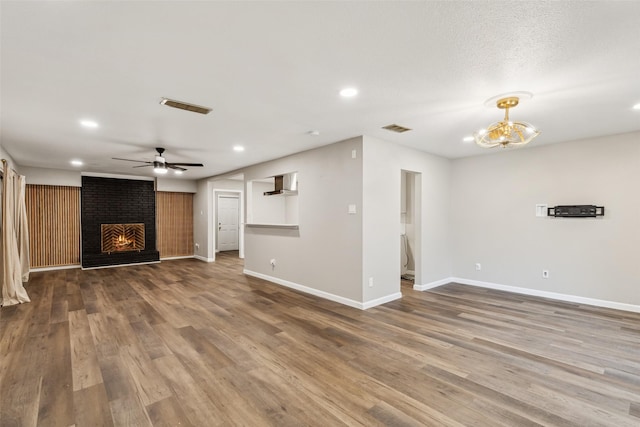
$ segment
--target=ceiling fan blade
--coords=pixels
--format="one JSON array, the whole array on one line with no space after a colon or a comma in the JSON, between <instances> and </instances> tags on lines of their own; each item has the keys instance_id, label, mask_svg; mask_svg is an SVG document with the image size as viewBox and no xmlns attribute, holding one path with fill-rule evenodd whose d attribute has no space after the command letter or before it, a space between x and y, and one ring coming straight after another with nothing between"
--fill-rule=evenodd
<instances>
[{"instance_id":1,"label":"ceiling fan blade","mask_svg":"<svg viewBox=\"0 0 640 427\"><path fill-rule=\"evenodd\" d=\"M119 158L113 158L111 159L117 160L133 162L144 163L149 163L151 164L153 162L142 161L129 159Z\"/></svg>"},{"instance_id":2,"label":"ceiling fan blade","mask_svg":"<svg viewBox=\"0 0 640 427\"><path fill-rule=\"evenodd\" d=\"M143 165L134 166L131 168L135 168L148 167L153 166L153 164L145 164Z\"/></svg>"},{"instance_id":3,"label":"ceiling fan blade","mask_svg":"<svg viewBox=\"0 0 640 427\"><path fill-rule=\"evenodd\" d=\"M177 166L174 164L166 164L168 168L176 170L185 171L187 171L187 169Z\"/></svg>"},{"instance_id":4,"label":"ceiling fan blade","mask_svg":"<svg viewBox=\"0 0 640 427\"><path fill-rule=\"evenodd\" d=\"M165 163L169 166L185 166L198 167L202 167L205 166L201 163Z\"/></svg>"}]
</instances>

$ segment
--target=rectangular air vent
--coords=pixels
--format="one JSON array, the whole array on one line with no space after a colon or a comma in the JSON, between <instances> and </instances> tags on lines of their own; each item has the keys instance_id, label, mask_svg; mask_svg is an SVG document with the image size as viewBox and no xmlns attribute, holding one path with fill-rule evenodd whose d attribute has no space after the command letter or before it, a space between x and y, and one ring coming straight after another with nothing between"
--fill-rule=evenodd
<instances>
[{"instance_id":1,"label":"rectangular air vent","mask_svg":"<svg viewBox=\"0 0 640 427\"><path fill-rule=\"evenodd\" d=\"M173 100L166 98L162 98L160 104L184 110L198 113L203 114L207 114L212 111L212 108L204 107L179 101Z\"/></svg>"},{"instance_id":2,"label":"rectangular air vent","mask_svg":"<svg viewBox=\"0 0 640 427\"><path fill-rule=\"evenodd\" d=\"M383 129L384 129L398 133L401 133L412 130L413 129L408 128L395 124L389 124L391 125L384 126Z\"/></svg>"}]
</instances>

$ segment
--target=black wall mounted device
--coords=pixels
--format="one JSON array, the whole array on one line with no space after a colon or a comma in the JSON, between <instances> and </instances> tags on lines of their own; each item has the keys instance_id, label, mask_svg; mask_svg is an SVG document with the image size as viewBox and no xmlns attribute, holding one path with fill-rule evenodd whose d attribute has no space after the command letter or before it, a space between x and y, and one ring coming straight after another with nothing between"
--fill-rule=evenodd
<instances>
[{"instance_id":1,"label":"black wall mounted device","mask_svg":"<svg viewBox=\"0 0 640 427\"><path fill-rule=\"evenodd\" d=\"M547 216L560 217L582 218L591 217L604 216L604 206L586 205L561 205L557 206L548 208Z\"/></svg>"}]
</instances>

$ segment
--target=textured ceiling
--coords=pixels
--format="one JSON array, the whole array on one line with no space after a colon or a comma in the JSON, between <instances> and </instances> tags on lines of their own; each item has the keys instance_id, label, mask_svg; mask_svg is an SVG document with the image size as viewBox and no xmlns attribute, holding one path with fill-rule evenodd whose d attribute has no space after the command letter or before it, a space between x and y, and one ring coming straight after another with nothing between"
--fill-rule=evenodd
<instances>
[{"instance_id":1,"label":"textured ceiling","mask_svg":"<svg viewBox=\"0 0 640 427\"><path fill-rule=\"evenodd\" d=\"M640 130L640 111L631 110L640 100L640 2L237 2L119 1L105 2L1 1L1 144L20 165L71 170L70 159L84 159L83 171L151 174L150 169L131 169L132 163L114 161L111 156L152 161L155 146L167 147L166 157L169 162L204 162L205 168L190 168L183 178L202 178L362 134L373 136L450 158L478 155L488 151L461 140L474 130L502 118L502 112L484 105L484 100L504 92L529 91L535 95L510 112L513 119L531 122L543 130L534 145ZM162 96L214 108L207 116L169 108L158 104ZM354 85L361 93L351 100L339 97L339 89ZM400 135L380 128L392 122L413 129ZM101 124L97 129L83 129L77 122L88 117ZM247 150L237 154L231 148L242 144ZM309 130L319 130L319 136L308 135Z\"/></svg>"}]
</instances>

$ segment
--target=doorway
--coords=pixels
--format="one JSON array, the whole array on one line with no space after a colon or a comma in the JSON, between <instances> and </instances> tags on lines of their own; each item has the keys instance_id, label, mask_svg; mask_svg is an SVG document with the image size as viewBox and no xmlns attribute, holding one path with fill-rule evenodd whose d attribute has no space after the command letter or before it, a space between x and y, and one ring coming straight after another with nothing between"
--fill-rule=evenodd
<instances>
[{"instance_id":1,"label":"doorway","mask_svg":"<svg viewBox=\"0 0 640 427\"><path fill-rule=\"evenodd\" d=\"M238 251L240 238L240 200L238 195L217 194L217 205L216 252L231 251Z\"/></svg>"},{"instance_id":2,"label":"doorway","mask_svg":"<svg viewBox=\"0 0 640 427\"><path fill-rule=\"evenodd\" d=\"M224 254L244 259L244 227L245 211L244 188L244 174L239 174L211 182L210 214L207 223L209 234L208 253L214 262L216 258L216 254L222 250ZM224 229L226 235L220 233L223 229L223 222L231 225L231 229ZM219 242L222 237L223 243L221 248ZM228 198L235 198L235 201L229 201ZM235 251L230 248L236 247ZM234 212L237 208L237 214Z\"/></svg>"},{"instance_id":3,"label":"doorway","mask_svg":"<svg viewBox=\"0 0 640 427\"><path fill-rule=\"evenodd\" d=\"M421 283L421 221L422 217L421 206L421 173L403 170L401 172L401 189L400 238L401 283L402 288L410 288Z\"/></svg>"}]
</instances>

